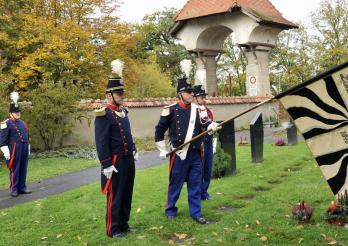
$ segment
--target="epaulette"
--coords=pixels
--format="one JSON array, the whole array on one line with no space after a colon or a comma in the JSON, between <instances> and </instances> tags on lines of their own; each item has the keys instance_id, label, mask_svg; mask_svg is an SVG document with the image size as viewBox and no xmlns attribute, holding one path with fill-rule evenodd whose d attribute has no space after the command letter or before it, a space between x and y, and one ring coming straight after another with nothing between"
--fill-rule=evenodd
<instances>
[{"instance_id":1,"label":"epaulette","mask_svg":"<svg viewBox=\"0 0 348 246\"><path fill-rule=\"evenodd\" d=\"M95 111L95 116L98 117L102 117L106 115L106 109L105 111L106 107L103 107L103 108L95 110L94 113Z\"/></svg>"},{"instance_id":2,"label":"epaulette","mask_svg":"<svg viewBox=\"0 0 348 246\"><path fill-rule=\"evenodd\" d=\"M7 118L5 121L1 122L0 129L4 129L7 128L7 123L5 123L9 120Z\"/></svg>"}]
</instances>

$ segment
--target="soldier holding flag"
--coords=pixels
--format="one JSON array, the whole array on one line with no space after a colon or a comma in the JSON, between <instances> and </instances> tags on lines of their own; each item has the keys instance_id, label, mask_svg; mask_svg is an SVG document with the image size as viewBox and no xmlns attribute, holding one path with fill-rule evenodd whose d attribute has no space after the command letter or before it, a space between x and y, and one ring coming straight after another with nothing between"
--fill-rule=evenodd
<instances>
[{"instance_id":1,"label":"soldier holding flag","mask_svg":"<svg viewBox=\"0 0 348 246\"><path fill-rule=\"evenodd\" d=\"M207 128L213 131L217 130L217 123L213 122L201 123L197 107L193 102L193 87L188 83L186 78L178 79L177 93L179 102L164 108L157 126L155 130L155 137L156 145L160 152L160 158L165 159L169 151L169 147L164 140L165 131L169 130L169 137L172 148L176 148L201 133ZM199 138L170 156L169 179L169 183L165 213L168 219L172 219L177 216L178 210L175 205L179 197L183 185L186 180L187 183L189 208L191 217L200 224L205 224L206 221L201 212L201 190L202 172L201 149L202 139ZM182 62L181 64L188 78L189 73L191 64L187 62Z\"/></svg>"},{"instance_id":2,"label":"soldier holding flag","mask_svg":"<svg viewBox=\"0 0 348 246\"><path fill-rule=\"evenodd\" d=\"M95 139L97 152L101 165L101 178L102 192L107 195L107 205L106 218L107 236L115 238L119 238L124 236L133 230L128 225L131 209L131 205L135 173L135 162L138 158L137 151L132 137L130 123L128 117L128 110L123 106L124 94L124 87L121 77L109 78L106 93L106 98L107 102L106 107L96 111L95 128ZM123 63L118 60L112 61L113 72L122 77Z\"/></svg>"}]
</instances>

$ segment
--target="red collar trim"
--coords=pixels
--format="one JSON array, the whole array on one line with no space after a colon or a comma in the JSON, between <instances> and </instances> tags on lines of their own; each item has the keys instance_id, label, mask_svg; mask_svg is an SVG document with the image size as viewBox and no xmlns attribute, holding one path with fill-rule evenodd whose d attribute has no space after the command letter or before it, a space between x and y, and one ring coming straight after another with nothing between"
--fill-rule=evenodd
<instances>
[{"instance_id":1,"label":"red collar trim","mask_svg":"<svg viewBox=\"0 0 348 246\"><path fill-rule=\"evenodd\" d=\"M121 106L117 105L110 104L109 103L105 106L108 108L115 111L120 109L120 107Z\"/></svg>"},{"instance_id":2,"label":"red collar trim","mask_svg":"<svg viewBox=\"0 0 348 246\"><path fill-rule=\"evenodd\" d=\"M186 109L190 108L191 104L186 105L184 102L180 101L179 102L178 104L181 108Z\"/></svg>"}]
</instances>

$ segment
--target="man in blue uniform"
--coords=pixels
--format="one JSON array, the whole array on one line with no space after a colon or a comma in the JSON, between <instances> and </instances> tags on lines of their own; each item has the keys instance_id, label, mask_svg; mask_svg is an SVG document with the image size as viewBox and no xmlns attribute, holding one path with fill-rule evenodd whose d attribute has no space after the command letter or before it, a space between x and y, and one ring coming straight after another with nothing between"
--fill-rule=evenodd
<instances>
[{"instance_id":1,"label":"man in blue uniform","mask_svg":"<svg viewBox=\"0 0 348 246\"><path fill-rule=\"evenodd\" d=\"M197 107L193 102L193 89L191 85L187 83L186 78L179 80L177 90L179 102L164 108L157 126L155 130L155 137L156 145L160 152L160 158L165 159L169 149L164 139L165 132L169 129L169 137L172 149L178 147L204 131L208 126L208 129L216 130L217 125L214 121L201 124ZM183 185L186 180L187 183L189 208L191 217L200 224L205 224L206 222L201 212L201 186L202 174L201 170L202 166L201 155L202 138L199 138L177 152L170 157L169 178L169 183L165 213L167 217L171 219L177 216L178 210L175 205L179 197Z\"/></svg>"},{"instance_id":2,"label":"man in blue uniform","mask_svg":"<svg viewBox=\"0 0 348 246\"><path fill-rule=\"evenodd\" d=\"M29 133L28 128L25 122L20 119L21 115L20 109L18 103L19 94L16 92L11 93L11 98L13 101L10 105L9 114L10 112L10 118L2 122L1 121L0 142L0 148L3 153L6 160L6 164L10 172L10 191L12 197L16 197L20 194L28 194L32 192L27 189L26 180L28 164L29 155L30 151L29 140Z\"/></svg>"},{"instance_id":3,"label":"man in blue uniform","mask_svg":"<svg viewBox=\"0 0 348 246\"><path fill-rule=\"evenodd\" d=\"M117 238L125 236L131 229L128 224L131 210L131 205L135 172L135 161L139 158L132 137L130 123L128 117L128 112L126 108L122 106L124 97L124 86L120 78L113 78L108 81L106 96L107 103L106 107L96 111L95 128L95 139L98 156L101 164L101 180L102 192L107 195L107 203L106 220L107 236Z\"/></svg>"},{"instance_id":4,"label":"man in blue uniform","mask_svg":"<svg viewBox=\"0 0 348 246\"><path fill-rule=\"evenodd\" d=\"M210 200L211 197L207 191L211 180L212 171L213 157L213 135L205 135L203 142L204 142L203 159L202 177L201 192L201 196L202 200ZM200 118L201 124L205 124L213 121L213 114L211 110L206 106L206 98L207 94L203 88L202 90L202 85L196 85L194 88L194 100L198 107Z\"/></svg>"}]
</instances>

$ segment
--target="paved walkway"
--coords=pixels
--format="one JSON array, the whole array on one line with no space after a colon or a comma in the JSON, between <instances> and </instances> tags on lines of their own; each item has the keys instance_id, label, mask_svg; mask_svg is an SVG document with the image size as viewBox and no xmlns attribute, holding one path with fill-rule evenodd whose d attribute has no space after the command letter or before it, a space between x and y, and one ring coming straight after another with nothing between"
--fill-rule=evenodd
<instances>
[{"instance_id":1,"label":"paved walkway","mask_svg":"<svg viewBox=\"0 0 348 246\"><path fill-rule=\"evenodd\" d=\"M78 187L92 183L98 181L100 178L100 167L94 167L92 168L84 169L84 170L55 177L29 184L28 185L29 190L34 192L31 194L21 195L15 198L11 197L10 194L9 189L4 190L0 190L0 209L7 208L19 204L35 200L67 191L74 189ZM153 166L159 165L166 162L160 159L158 152L149 152L141 155L139 160L136 164L136 170L147 168Z\"/></svg>"},{"instance_id":2,"label":"paved walkway","mask_svg":"<svg viewBox=\"0 0 348 246\"><path fill-rule=\"evenodd\" d=\"M9 189L4 190L0 190L0 209L7 208L19 204L35 200L67 191L98 181L101 177L99 175L100 171L99 167L92 167L84 170L55 177L29 184L28 189L33 191L33 194L21 195L18 197L14 198L9 195ZM141 155L139 160L136 164L136 170L143 169L153 166L168 162L160 159L158 152L149 152ZM265 142L274 143L278 137L275 136L275 133L282 131L282 128L265 128L264 130ZM239 142L241 137L250 143L250 135L249 131L240 131L236 133L235 139L237 144Z\"/></svg>"}]
</instances>

